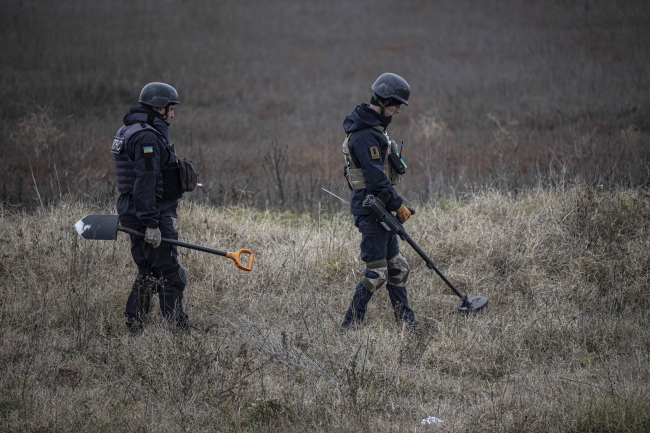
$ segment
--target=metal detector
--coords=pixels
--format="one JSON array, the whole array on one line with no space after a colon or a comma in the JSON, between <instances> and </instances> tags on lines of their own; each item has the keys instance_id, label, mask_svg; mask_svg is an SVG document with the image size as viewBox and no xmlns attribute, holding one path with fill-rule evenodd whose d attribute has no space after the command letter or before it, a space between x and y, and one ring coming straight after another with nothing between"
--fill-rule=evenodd
<instances>
[{"instance_id":1,"label":"metal detector","mask_svg":"<svg viewBox=\"0 0 650 433\"><path fill-rule=\"evenodd\" d=\"M399 219L386 209L384 203L387 198L385 193L389 190L385 190L377 197L371 194L367 195L363 202L363 207L367 209L374 218L388 231L392 231L411 246L426 263L427 267L434 270L461 300L458 306L459 311L467 313L477 311L487 306L488 302L487 298L480 296L472 296L462 295L437 267L434 263L424 252L411 238L407 233Z\"/></svg>"}]
</instances>

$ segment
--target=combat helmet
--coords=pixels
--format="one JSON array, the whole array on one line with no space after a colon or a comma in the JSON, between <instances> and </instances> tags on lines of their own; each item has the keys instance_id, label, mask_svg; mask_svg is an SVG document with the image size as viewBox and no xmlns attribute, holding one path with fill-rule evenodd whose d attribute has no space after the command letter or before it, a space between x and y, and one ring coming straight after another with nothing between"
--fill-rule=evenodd
<instances>
[{"instance_id":1,"label":"combat helmet","mask_svg":"<svg viewBox=\"0 0 650 433\"><path fill-rule=\"evenodd\" d=\"M167 107L172 104L179 104L178 95L177 91L171 86L167 84L159 82L153 82L144 86L140 94L139 101L137 102L153 107L162 108Z\"/></svg>"},{"instance_id":2,"label":"combat helmet","mask_svg":"<svg viewBox=\"0 0 650 433\"><path fill-rule=\"evenodd\" d=\"M392 73L385 73L379 76L372 86L373 94L374 98L378 101L382 108L387 106L403 104L408 106L408 101L410 94L410 86L403 78L396 74Z\"/></svg>"}]
</instances>

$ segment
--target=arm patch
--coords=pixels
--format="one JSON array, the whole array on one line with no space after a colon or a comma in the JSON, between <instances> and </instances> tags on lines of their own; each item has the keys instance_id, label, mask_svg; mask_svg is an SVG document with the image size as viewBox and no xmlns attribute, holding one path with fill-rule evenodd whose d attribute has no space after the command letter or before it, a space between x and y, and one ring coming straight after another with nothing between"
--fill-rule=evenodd
<instances>
[{"instance_id":1,"label":"arm patch","mask_svg":"<svg viewBox=\"0 0 650 433\"><path fill-rule=\"evenodd\" d=\"M153 166L153 159L154 155L153 146L142 146L142 154L145 160L145 165L146 171L153 171L154 167Z\"/></svg>"},{"instance_id":2,"label":"arm patch","mask_svg":"<svg viewBox=\"0 0 650 433\"><path fill-rule=\"evenodd\" d=\"M369 151L371 159L380 159L380 154L378 146L373 146L369 148Z\"/></svg>"},{"instance_id":3,"label":"arm patch","mask_svg":"<svg viewBox=\"0 0 650 433\"><path fill-rule=\"evenodd\" d=\"M122 152L124 143L124 138L118 137L114 137L114 138L111 151L115 154L119 154Z\"/></svg>"}]
</instances>

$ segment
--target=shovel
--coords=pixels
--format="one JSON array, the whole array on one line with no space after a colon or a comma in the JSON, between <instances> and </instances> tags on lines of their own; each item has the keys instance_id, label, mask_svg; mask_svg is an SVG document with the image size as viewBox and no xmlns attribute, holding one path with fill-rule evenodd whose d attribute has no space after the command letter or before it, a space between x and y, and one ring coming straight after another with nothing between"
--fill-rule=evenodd
<instances>
[{"instance_id":1,"label":"shovel","mask_svg":"<svg viewBox=\"0 0 650 433\"><path fill-rule=\"evenodd\" d=\"M84 217L75 224L75 229L82 238L89 240L116 240L118 230L140 237L144 237L145 235L135 230L123 227L118 224L118 215L106 215L92 214ZM241 270L248 271L252 270L254 255L252 251L245 249L241 249L236 252L227 252L187 243L171 239L162 238L160 242L165 242L174 245L197 250L226 257L232 259L236 267ZM240 258L242 254L248 255L248 267L241 263Z\"/></svg>"}]
</instances>

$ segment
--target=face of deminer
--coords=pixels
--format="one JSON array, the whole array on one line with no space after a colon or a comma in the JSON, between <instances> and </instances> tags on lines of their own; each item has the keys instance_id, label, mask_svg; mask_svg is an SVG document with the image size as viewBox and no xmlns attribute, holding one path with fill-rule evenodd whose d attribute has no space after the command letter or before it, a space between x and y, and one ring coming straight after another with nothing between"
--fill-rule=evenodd
<instances>
[{"instance_id":1,"label":"face of deminer","mask_svg":"<svg viewBox=\"0 0 650 433\"><path fill-rule=\"evenodd\" d=\"M401 112L401 103L400 105L396 105L385 107L383 116L390 117ZM381 114L381 108L380 106L371 104L370 107L378 113Z\"/></svg>"},{"instance_id":2,"label":"face of deminer","mask_svg":"<svg viewBox=\"0 0 650 433\"><path fill-rule=\"evenodd\" d=\"M154 110L163 116L163 120L169 123L174 117L174 112L175 104L171 104L168 108L167 114L165 114L165 107L152 107Z\"/></svg>"},{"instance_id":3,"label":"face of deminer","mask_svg":"<svg viewBox=\"0 0 650 433\"><path fill-rule=\"evenodd\" d=\"M391 106L385 107L384 112L384 116L390 117L401 112L401 105L394 105L396 106Z\"/></svg>"}]
</instances>

